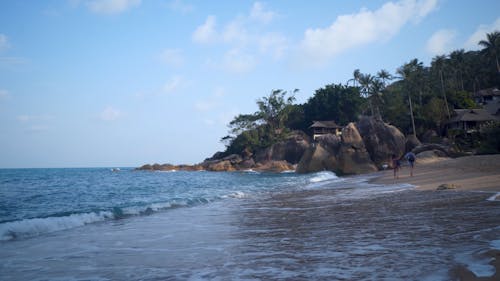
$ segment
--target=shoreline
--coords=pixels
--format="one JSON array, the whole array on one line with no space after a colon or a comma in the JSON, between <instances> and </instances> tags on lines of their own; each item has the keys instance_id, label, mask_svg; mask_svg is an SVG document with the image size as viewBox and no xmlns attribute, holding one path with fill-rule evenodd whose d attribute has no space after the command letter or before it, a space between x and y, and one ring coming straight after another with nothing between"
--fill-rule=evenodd
<instances>
[{"instance_id":1,"label":"shoreline","mask_svg":"<svg viewBox=\"0 0 500 281\"><path fill-rule=\"evenodd\" d=\"M500 154L494 155L482 155L468 156L456 158L417 158L412 177L410 175L410 169L407 163L403 161L403 164L399 171L399 178L395 179L394 178L392 169L377 172L375 177L368 182L378 184L396 184L407 183L416 186L416 190L436 190L443 185L448 185L444 189L463 191L479 191L491 193L499 193L495 199L500 201Z\"/></svg>"}]
</instances>

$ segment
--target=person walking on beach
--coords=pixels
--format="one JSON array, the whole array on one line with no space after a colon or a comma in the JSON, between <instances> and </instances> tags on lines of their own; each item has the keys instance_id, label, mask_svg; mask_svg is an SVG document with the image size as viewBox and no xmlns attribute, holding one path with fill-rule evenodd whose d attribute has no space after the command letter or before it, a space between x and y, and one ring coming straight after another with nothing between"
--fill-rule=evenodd
<instances>
[{"instance_id":1,"label":"person walking on beach","mask_svg":"<svg viewBox=\"0 0 500 281\"><path fill-rule=\"evenodd\" d=\"M398 175L400 167L400 161L395 154L392 154L392 165L394 173L394 179L400 178L399 177L399 175Z\"/></svg>"},{"instance_id":2,"label":"person walking on beach","mask_svg":"<svg viewBox=\"0 0 500 281\"><path fill-rule=\"evenodd\" d=\"M413 171L416 158L416 156L413 152L409 151L405 156L410 166L410 176L413 176Z\"/></svg>"}]
</instances>

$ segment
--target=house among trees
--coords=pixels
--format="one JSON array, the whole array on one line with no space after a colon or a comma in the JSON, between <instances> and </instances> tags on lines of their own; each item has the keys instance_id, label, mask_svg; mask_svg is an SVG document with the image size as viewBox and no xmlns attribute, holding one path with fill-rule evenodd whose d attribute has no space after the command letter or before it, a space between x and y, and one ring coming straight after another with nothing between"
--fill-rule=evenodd
<instances>
[{"instance_id":1,"label":"house among trees","mask_svg":"<svg viewBox=\"0 0 500 281\"><path fill-rule=\"evenodd\" d=\"M317 137L320 136L327 134L333 134L338 136L341 135L342 126L337 125L334 121L313 121L313 123L310 127L313 131L313 138L315 141Z\"/></svg>"},{"instance_id":2,"label":"house among trees","mask_svg":"<svg viewBox=\"0 0 500 281\"><path fill-rule=\"evenodd\" d=\"M488 88L490 89L486 89L475 92L473 96L475 102L478 104L482 105L484 109L486 109L490 114L495 115L500 118L500 90L496 88Z\"/></svg>"},{"instance_id":3,"label":"house among trees","mask_svg":"<svg viewBox=\"0 0 500 281\"><path fill-rule=\"evenodd\" d=\"M482 127L492 122L496 121L500 121L500 118L491 114L485 109L454 109L455 114L447 123L447 127L450 129L456 129L465 131L467 133L472 133L478 131Z\"/></svg>"}]
</instances>

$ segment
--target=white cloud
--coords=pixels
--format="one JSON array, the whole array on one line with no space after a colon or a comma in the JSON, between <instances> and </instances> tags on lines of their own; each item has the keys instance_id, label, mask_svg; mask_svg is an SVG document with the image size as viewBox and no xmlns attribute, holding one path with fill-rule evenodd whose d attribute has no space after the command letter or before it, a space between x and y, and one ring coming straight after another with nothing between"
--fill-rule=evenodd
<instances>
[{"instance_id":1,"label":"white cloud","mask_svg":"<svg viewBox=\"0 0 500 281\"><path fill-rule=\"evenodd\" d=\"M499 16L492 24L486 25L480 25L476 30L468 39L466 42L464 47L468 49L477 50L482 48L477 44L482 40L486 40L486 34L491 32L500 30L500 18Z\"/></svg>"},{"instance_id":2,"label":"white cloud","mask_svg":"<svg viewBox=\"0 0 500 281\"><path fill-rule=\"evenodd\" d=\"M166 49L161 53L160 57L161 61L170 66L175 67L179 67L183 65L184 63L184 57L181 49Z\"/></svg>"},{"instance_id":3,"label":"white cloud","mask_svg":"<svg viewBox=\"0 0 500 281\"><path fill-rule=\"evenodd\" d=\"M225 70L234 73L244 73L248 72L254 68L257 64L257 59L253 55L244 52L238 49L232 49L225 53L223 61L223 66Z\"/></svg>"},{"instance_id":4,"label":"white cloud","mask_svg":"<svg viewBox=\"0 0 500 281\"><path fill-rule=\"evenodd\" d=\"M3 34L0 34L0 52L2 52L6 50L10 47L9 41L7 36Z\"/></svg>"},{"instance_id":5,"label":"white cloud","mask_svg":"<svg viewBox=\"0 0 500 281\"><path fill-rule=\"evenodd\" d=\"M328 28L310 28L305 31L303 40L300 44L299 51L304 63L311 64L320 65L340 54L352 48L376 42L388 40L399 32L403 26L409 22L418 22L437 7L437 0L406 0L408 1L388 2L378 9L374 11L363 9L356 14L340 15Z\"/></svg>"},{"instance_id":6,"label":"white cloud","mask_svg":"<svg viewBox=\"0 0 500 281\"><path fill-rule=\"evenodd\" d=\"M20 115L15 118L20 122L36 122L45 121L53 119L53 115L43 114L41 115Z\"/></svg>"},{"instance_id":7,"label":"white cloud","mask_svg":"<svg viewBox=\"0 0 500 281\"><path fill-rule=\"evenodd\" d=\"M90 0L86 1L86 5L92 12L102 14L115 14L123 12L133 7L141 5L141 0Z\"/></svg>"},{"instance_id":8,"label":"white cloud","mask_svg":"<svg viewBox=\"0 0 500 281\"><path fill-rule=\"evenodd\" d=\"M217 107L218 103L212 100L207 100L203 101L198 101L194 104L194 108L198 111L203 112L209 111Z\"/></svg>"},{"instance_id":9,"label":"white cloud","mask_svg":"<svg viewBox=\"0 0 500 281\"><path fill-rule=\"evenodd\" d=\"M200 25L195 31L192 36L192 40L195 42L205 44L212 43L217 41L216 22L216 17L212 15L208 16L204 24Z\"/></svg>"},{"instance_id":10,"label":"white cloud","mask_svg":"<svg viewBox=\"0 0 500 281\"><path fill-rule=\"evenodd\" d=\"M121 111L111 106L107 106L100 114L100 119L104 121L112 121L116 120L122 115Z\"/></svg>"},{"instance_id":11,"label":"white cloud","mask_svg":"<svg viewBox=\"0 0 500 281\"><path fill-rule=\"evenodd\" d=\"M250 35L247 30L245 26L245 22L243 18L238 18L228 23L224 28L224 30L222 33L222 38L224 42L235 45L242 46L249 44L250 40Z\"/></svg>"},{"instance_id":12,"label":"white cloud","mask_svg":"<svg viewBox=\"0 0 500 281\"><path fill-rule=\"evenodd\" d=\"M184 14L191 12L194 10L194 6L190 4L185 3L181 0L174 0L169 3L169 5L170 9L177 12Z\"/></svg>"},{"instance_id":13,"label":"white cloud","mask_svg":"<svg viewBox=\"0 0 500 281\"><path fill-rule=\"evenodd\" d=\"M265 34L260 38L258 43L260 52L265 53L270 53L273 58L278 59L282 58L285 54L288 47L288 42L285 36L277 33L268 33L270 34Z\"/></svg>"},{"instance_id":14,"label":"white cloud","mask_svg":"<svg viewBox=\"0 0 500 281\"><path fill-rule=\"evenodd\" d=\"M227 47L220 59L208 59L208 66L234 73L242 73L252 71L264 57L268 56L274 59L282 59L288 49L288 41L286 37L277 32L270 32L263 29L263 26L255 23L261 23L265 24L270 22L276 18L277 14L265 8L263 4L259 2L255 2L247 15L239 15L226 23L222 24L218 28L215 16L209 16L204 23L196 28L192 35L192 40L197 43L204 44L218 44Z\"/></svg>"},{"instance_id":15,"label":"white cloud","mask_svg":"<svg viewBox=\"0 0 500 281\"><path fill-rule=\"evenodd\" d=\"M49 127L45 125L33 125L26 128L26 131L33 133L44 132L49 130Z\"/></svg>"},{"instance_id":16,"label":"white cloud","mask_svg":"<svg viewBox=\"0 0 500 281\"><path fill-rule=\"evenodd\" d=\"M426 48L429 53L433 55L441 55L446 53L453 49L452 43L456 36L456 31L454 30L443 29L434 33L429 39L426 44Z\"/></svg>"},{"instance_id":17,"label":"white cloud","mask_svg":"<svg viewBox=\"0 0 500 281\"><path fill-rule=\"evenodd\" d=\"M200 112L205 112L210 111L219 107L223 104L223 100L222 99L225 94L225 90L221 87L217 87L214 91L212 95L206 99L197 101L194 105L195 110L196 110Z\"/></svg>"},{"instance_id":18,"label":"white cloud","mask_svg":"<svg viewBox=\"0 0 500 281\"><path fill-rule=\"evenodd\" d=\"M179 90L184 82L184 81L183 77L178 75L174 75L164 84L163 91L168 94L173 93Z\"/></svg>"},{"instance_id":19,"label":"white cloud","mask_svg":"<svg viewBox=\"0 0 500 281\"><path fill-rule=\"evenodd\" d=\"M7 90L1 89L0 90L0 101L9 99L10 98L10 94Z\"/></svg>"},{"instance_id":20,"label":"white cloud","mask_svg":"<svg viewBox=\"0 0 500 281\"><path fill-rule=\"evenodd\" d=\"M261 23L266 24L270 22L276 17L276 13L272 11L266 10L264 6L265 5L260 2L255 2L251 10L249 18L255 21L257 21Z\"/></svg>"}]
</instances>

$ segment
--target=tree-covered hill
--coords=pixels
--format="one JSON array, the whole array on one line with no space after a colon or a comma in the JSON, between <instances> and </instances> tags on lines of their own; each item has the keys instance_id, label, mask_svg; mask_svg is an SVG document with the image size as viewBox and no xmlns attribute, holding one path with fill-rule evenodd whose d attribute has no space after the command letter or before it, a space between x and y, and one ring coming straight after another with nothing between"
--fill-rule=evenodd
<instances>
[{"instance_id":1,"label":"tree-covered hill","mask_svg":"<svg viewBox=\"0 0 500 281\"><path fill-rule=\"evenodd\" d=\"M357 121L360 115L373 116L397 127L407 135L414 134L419 137L431 130L443 137L448 135L445 125L452 115L454 109L480 108L474 101L473 94L482 89L500 87L500 31L486 34L486 38L478 43L483 49L476 51L455 50L447 54L434 57L431 64L427 66L417 59L412 59L402 65L392 74L386 70L382 70L375 74L365 74L358 69L354 70L352 79L342 84L330 84L318 89L304 104L295 104L294 91L274 90L267 96L257 100L258 111L252 114L240 114L229 123L230 134L222 139L228 147L222 155L252 153L283 140L290 131L297 130L310 134L309 127L314 120L335 120L340 126ZM498 125L493 124L489 130L483 134L483 143L491 142L491 138L500 139ZM499 151L498 143L490 151Z\"/></svg>"}]
</instances>

